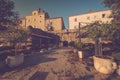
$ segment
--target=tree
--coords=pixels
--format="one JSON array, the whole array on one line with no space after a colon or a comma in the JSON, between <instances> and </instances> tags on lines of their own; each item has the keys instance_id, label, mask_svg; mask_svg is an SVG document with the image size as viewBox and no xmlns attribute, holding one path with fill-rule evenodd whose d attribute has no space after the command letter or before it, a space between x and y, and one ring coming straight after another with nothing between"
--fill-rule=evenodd
<instances>
[{"instance_id":1,"label":"tree","mask_svg":"<svg viewBox=\"0 0 120 80\"><path fill-rule=\"evenodd\" d=\"M111 9L112 11L112 17L114 18L113 21L113 22L118 23L120 24L120 0L103 0L103 2L105 5L105 7L107 7Z\"/></svg>"},{"instance_id":2,"label":"tree","mask_svg":"<svg viewBox=\"0 0 120 80\"><path fill-rule=\"evenodd\" d=\"M95 42L95 55L102 55L102 51L101 50L102 46L101 41L104 40L108 40L113 42L114 44L119 45L120 45L120 27L119 27L114 23L113 22L109 23L103 23L99 21L97 21L95 22L90 24L85 27L86 32L88 37L93 39Z\"/></svg>"},{"instance_id":3,"label":"tree","mask_svg":"<svg viewBox=\"0 0 120 80\"><path fill-rule=\"evenodd\" d=\"M2 32L0 37L3 37L4 38L4 42L7 42L8 44L8 42L14 47L15 51L15 56L16 54L18 49L20 49L21 45L21 43L25 42L25 40L26 42L29 37L29 30L25 30L21 28L22 29L14 27L12 27L14 26L10 27L6 30ZM20 27L19 25L18 27Z\"/></svg>"},{"instance_id":4,"label":"tree","mask_svg":"<svg viewBox=\"0 0 120 80\"><path fill-rule=\"evenodd\" d=\"M98 21L95 22L90 24L86 26L85 25L85 30L87 34L88 38L92 38L95 42L95 55L101 55L101 52L99 51L100 49L100 39L102 36L102 31L101 30L102 24Z\"/></svg>"},{"instance_id":5,"label":"tree","mask_svg":"<svg viewBox=\"0 0 120 80\"><path fill-rule=\"evenodd\" d=\"M104 3L106 7L110 8L112 11L112 16L110 16L114 18L113 19L111 23L109 24L109 28L108 28L110 33L112 34L108 36L110 37L108 38L112 38L110 39L115 43L120 44L120 0L104 0L103 3Z\"/></svg>"},{"instance_id":6,"label":"tree","mask_svg":"<svg viewBox=\"0 0 120 80\"><path fill-rule=\"evenodd\" d=\"M9 23L15 23L17 18L18 18L18 13L13 11L14 7L14 2L10 0L0 0L0 28L2 26L3 27L4 25L4 28L6 24L7 25Z\"/></svg>"},{"instance_id":7,"label":"tree","mask_svg":"<svg viewBox=\"0 0 120 80\"><path fill-rule=\"evenodd\" d=\"M18 47L19 46L20 46L22 42L24 42L28 39L29 35L29 31L27 31L21 28L22 27L18 25L16 21L17 21L18 17L18 13L13 10L15 6L14 7L14 2L11 0L0 0L0 31L1 29L0 34L0 38L4 38L4 42L7 42L8 44L8 42L13 45L15 50L15 55Z\"/></svg>"}]
</instances>

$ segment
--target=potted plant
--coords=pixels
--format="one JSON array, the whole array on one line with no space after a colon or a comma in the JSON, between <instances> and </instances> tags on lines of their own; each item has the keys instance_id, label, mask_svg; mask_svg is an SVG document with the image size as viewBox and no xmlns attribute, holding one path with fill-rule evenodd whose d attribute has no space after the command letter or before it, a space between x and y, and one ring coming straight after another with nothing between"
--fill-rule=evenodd
<instances>
[{"instance_id":1,"label":"potted plant","mask_svg":"<svg viewBox=\"0 0 120 80\"><path fill-rule=\"evenodd\" d=\"M11 45L12 47L13 45L13 49L11 54L13 55L11 56L7 56L6 61L7 65L11 67L13 67L18 66L24 62L24 56L22 52L22 49L21 44L27 40L29 36L29 31L23 30L25 29L20 28L16 27L18 28L14 27L8 27L8 28L4 33L4 37L5 41L10 43Z\"/></svg>"},{"instance_id":2,"label":"potted plant","mask_svg":"<svg viewBox=\"0 0 120 80\"><path fill-rule=\"evenodd\" d=\"M114 61L112 57L107 56L103 56L102 51L102 40L103 38L107 40L112 40L111 38L115 37L113 35L113 34L115 31L112 32L112 30L115 30L115 28L112 29L111 25L110 24L106 24L98 21L95 22L90 24L86 26L86 28L87 36L92 39L93 39L93 40L95 43L95 56L93 56L94 66L96 70L102 73L107 74L112 74L115 70L117 67L117 65Z\"/></svg>"},{"instance_id":3,"label":"potted plant","mask_svg":"<svg viewBox=\"0 0 120 80\"><path fill-rule=\"evenodd\" d=\"M80 59L90 56L92 49L93 51L93 46L88 43L77 42L76 44L75 42L75 47L78 51L78 54L79 58L82 58Z\"/></svg>"}]
</instances>

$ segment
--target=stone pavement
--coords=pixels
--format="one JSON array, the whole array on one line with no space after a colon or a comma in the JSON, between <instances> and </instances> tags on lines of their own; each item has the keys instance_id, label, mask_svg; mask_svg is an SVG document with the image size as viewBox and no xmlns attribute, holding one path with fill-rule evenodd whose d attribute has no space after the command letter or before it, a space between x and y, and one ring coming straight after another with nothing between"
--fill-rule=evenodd
<instances>
[{"instance_id":1,"label":"stone pavement","mask_svg":"<svg viewBox=\"0 0 120 80\"><path fill-rule=\"evenodd\" d=\"M87 60L81 61L77 58L76 54L72 52L72 48L67 48L63 47L65 48L60 48L49 51L46 53L36 53L31 55L25 56L25 60L24 64L18 67L12 69L7 67L6 68L6 69L1 72L3 73L0 73L0 80L111 80L115 77L111 77L110 75L103 75L97 72L96 71L92 65L86 64L90 61ZM113 79L116 80L118 79ZM120 80L119 78L118 80Z\"/></svg>"}]
</instances>

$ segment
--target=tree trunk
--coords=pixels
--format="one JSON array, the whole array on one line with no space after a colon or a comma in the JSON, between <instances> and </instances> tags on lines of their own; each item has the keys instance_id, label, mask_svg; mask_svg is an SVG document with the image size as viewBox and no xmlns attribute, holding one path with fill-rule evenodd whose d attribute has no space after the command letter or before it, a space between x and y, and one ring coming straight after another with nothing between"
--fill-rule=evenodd
<instances>
[{"instance_id":1,"label":"tree trunk","mask_svg":"<svg viewBox=\"0 0 120 80\"><path fill-rule=\"evenodd\" d=\"M17 45L16 43L14 47L15 51L15 57L17 54Z\"/></svg>"},{"instance_id":2,"label":"tree trunk","mask_svg":"<svg viewBox=\"0 0 120 80\"><path fill-rule=\"evenodd\" d=\"M98 37L95 41L95 55L98 56L99 54L99 41Z\"/></svg>"},{"instance_id":3,"label":"tree trunk","mask_svg":"<svg viewBox=\"0 0 120 80\"><path fill-rule=\"evenodd\" d=\"M102 45L103 44L99 43L99 56L102 56Z\"/></svg>"}]
</instances>

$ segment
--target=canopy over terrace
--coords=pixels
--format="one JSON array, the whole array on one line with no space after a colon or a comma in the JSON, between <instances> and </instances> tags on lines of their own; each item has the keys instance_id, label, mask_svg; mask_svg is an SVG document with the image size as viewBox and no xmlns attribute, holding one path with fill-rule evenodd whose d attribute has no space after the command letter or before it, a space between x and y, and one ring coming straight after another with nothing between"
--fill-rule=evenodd
<instances>
[{"instance_id":1,"label":"canopy over terrace","mask_svg":"<svg viewBox=\"0 0 120 80\"><path fill-rule=\"evenodd\" d=\"M59 42L59 36L55 35L56 34L46 32L41 30L42 29L32 28L29 30L31 31L32 43L32 48L31 46L32 50L39 50L43 48L48 49L46 48L52 47L58 44Z\"/></svg>"}]
</instances>

